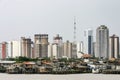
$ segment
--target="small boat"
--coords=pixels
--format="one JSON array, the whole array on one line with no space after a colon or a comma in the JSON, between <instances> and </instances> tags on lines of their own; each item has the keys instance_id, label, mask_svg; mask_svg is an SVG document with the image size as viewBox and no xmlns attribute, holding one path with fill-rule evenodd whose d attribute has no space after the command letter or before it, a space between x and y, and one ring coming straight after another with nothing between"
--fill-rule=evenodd
<instances>
[{"instance_id":1,"label":"small boat","mask_svg":"<svg viewBox=\"0 0 120 80\"><path fill-rule=\"evenodd\" d=\"M92 73L96 74L100 73L100 69L98 68L93 68L92 71Z\"/></svg>"}]
</instances>

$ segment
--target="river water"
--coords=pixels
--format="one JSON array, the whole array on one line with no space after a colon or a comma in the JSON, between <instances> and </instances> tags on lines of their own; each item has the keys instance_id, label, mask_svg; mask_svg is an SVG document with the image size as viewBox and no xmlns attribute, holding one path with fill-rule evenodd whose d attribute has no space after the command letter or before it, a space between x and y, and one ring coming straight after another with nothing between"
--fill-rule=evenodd
<instances>
[{"instance_id":1,"label":"river water","mask_svg":"<svg viewBox=\"0 0 120 80\"><path fill-rule=\"evenodd\" d=\"M7 73L3 74L5 73L0 73L0 80L120 80L120 75L113 75L109 74L111 75L107 74L74 74L60 75L46 74L5 74Z\"/></svg>"}]
</instances>

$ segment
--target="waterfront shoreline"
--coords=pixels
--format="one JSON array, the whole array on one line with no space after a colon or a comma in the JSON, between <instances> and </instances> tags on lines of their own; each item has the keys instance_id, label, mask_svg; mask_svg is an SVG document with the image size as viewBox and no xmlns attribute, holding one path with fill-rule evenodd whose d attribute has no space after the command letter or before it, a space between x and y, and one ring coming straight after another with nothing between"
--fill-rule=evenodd
<instances>
[{"instance_id":1,"label":"waterfront shoreline","mask_svg":"<svg viewBox=\"0 0 120 80\"><path fill-rule=\"evenodd\" d=\"M67 74L63 75L55 74L56 75L52 74L12 74L0 73L0 77L1 79L0 80L90 80L88 79L95 80L114 80L112 79L119 80L120 78L120 76L119 75L111 74L90 74L92 73L86 74L88 73L82 74Z\"/></svg>"}]
</instances>

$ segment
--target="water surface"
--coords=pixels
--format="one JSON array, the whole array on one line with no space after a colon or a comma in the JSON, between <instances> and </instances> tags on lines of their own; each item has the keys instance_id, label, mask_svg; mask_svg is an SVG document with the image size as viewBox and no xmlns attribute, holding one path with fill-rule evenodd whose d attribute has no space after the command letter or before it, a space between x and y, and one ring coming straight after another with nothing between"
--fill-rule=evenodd
<instances>
[{"instance_id":1,"label":"water surface","mask_svg":"<svg viewBox=\"0 0 120 80\"><path fill-rule=\"evenodd\" d=\"M4 73L6 74L0 73L0 80L120 80L120 75L113 75L109 74L111 75L107 74L74 74L60 75L46 74L8 74Z\"/></svg>"}]
</instances>

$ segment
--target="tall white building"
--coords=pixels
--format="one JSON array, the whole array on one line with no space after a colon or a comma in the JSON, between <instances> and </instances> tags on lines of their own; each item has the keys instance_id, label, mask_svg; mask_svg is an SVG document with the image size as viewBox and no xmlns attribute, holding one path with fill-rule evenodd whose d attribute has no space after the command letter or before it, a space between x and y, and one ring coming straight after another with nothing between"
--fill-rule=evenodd
<instances>
[{"instance_id":1,"label":"tall white building","mask_svg":"<svg viewBox=\"0 0 120 80\"><path fill-rule=\"evenodd\" d=\"M22 56L21 53L21 42L19 41L12 41L12 56L13 58L17 57Z\"/></svg>"},{"instance_id":2,"label":"tall white building","mask_svg":"<svg viewBox=\"0 0 120 80\"><path fill-rule=\"evenodd\" d=\"M52 51L53 51L52 54L53 52L52 56L55 58L59 58L59 54L60 54L58 49L59 49L58 45L57 44L53 44Z\"/></svg>"},{"instance_id":3,"label":"tall white building","mask_svg":"<svg viewBox=\"0 0 120 80\"><path fill-rule=\"evenodd\" d=\"M12 58L13 58L17 57L22 56L21 53L21 42L19 41L9 41L8 44L8 56Z\"/></svg>"},{"instance_id":4,"label":"tall white building","mask_svg":"<svg viewBox=\"0 0 120 80\"><path fill-rule=\"evenodd\" d=\"M85 49L84 53L92 55L93 53L93 30L92 29L88 29L84 31L84 51Z\"/></svg>"},{"instance_id":5,"label":"tall white building","mask_svg":"<svg viewBox=\"0 0 120 80\"><path fill-rule=\"evenodd\" d=\"M82 40L81 42L78 42L77 45L77 58L81 58L84 52L84 48Z\"/></svg>"},{"instance_id":6,"label":"tall white building","mask_svg":"<svg viewBox=\"0 0 120 80\"><path fill-rule=\"evenodd\" d=\"M97 28L96 33L96 52L98 53L95 53L95 57L104 58L108 58L109 56L109 30L105 25L101 25L101 26Z\"/></svg>"},{"instance_id":7,"label":"tall white building","mask_svg":"<svg viewBox=\"0 0 120 80\"><path fill-rule=\"evenodd\" d=\"M84 44L82 40L80 43L80 52L84 52Z\"/></svg>"},{"instance_id":8,"label":"tall white building","mask_svg":"<svg viewBox=\"0 0 120 80\"><path fill-rule=\"evenodd\" d=\"M58 53L59 55L59 49L58 44L49 44L48 47L48 57L53 58L57 58L55 59L59 58Z\"/></svg>"},{"instance_id":9,"label":"tall white building","mask_svg":"<svg viewBox=\"0 0 120 80\"><path fill-rule=\"evenodd\" d=\"M13 44L10 40L8 43L8 57L12 58L13 56Z\"/></svg>"},{"instance_id":10,"label":"tall white building","mask_svg":"<svg viewBox=\"0 0 120 80\"><path fill-rule=\"evenodd\" d=\"M52 46L54 45L50 44L48 46L48 57L52 57L51 58L53 57L53 51Z\"/></svg>"}]
</instances>

